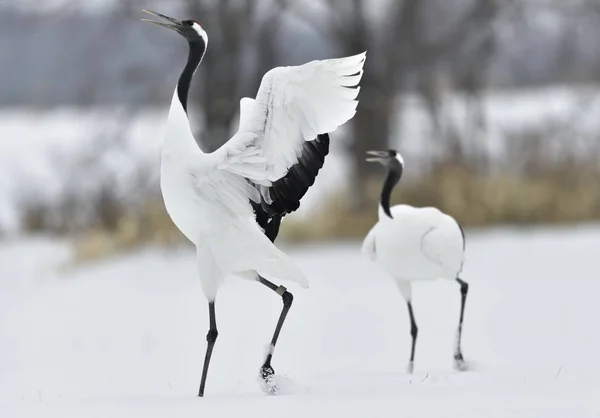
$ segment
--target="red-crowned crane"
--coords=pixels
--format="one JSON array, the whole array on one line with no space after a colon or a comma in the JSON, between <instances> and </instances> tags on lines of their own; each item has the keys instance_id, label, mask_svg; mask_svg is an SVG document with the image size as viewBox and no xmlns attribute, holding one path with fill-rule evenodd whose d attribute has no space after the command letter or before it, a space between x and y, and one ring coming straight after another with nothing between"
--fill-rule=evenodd
<instances>
[{"instance_id":1,"label":"red-crowned crane","mask_svg":"<svg viewBox=\"0 0 600 418\"><path fill-rule=\"evenodd\" d=\"M203 396L212 352L218 335L215 311L215 299L219 288L226 277L232 274L256 280L278 293L283 298L284 306L260 373L269 392L274 393L277 389L271 364L274 349L282 326L293 299L292 295L285 287L276 285L267 279L284 279L308 287L307 279L297 266L273 244L282 217L298 208L300 200L313 183L329 149L328 134L352 118L356 112L358 87L363 71L365 53L343 58L309 62L304 65L274 68L264 75L255 99L243 98L240 102L240 118L238 131L229 141L212 153L205 153L198 146L191 132L187 112L187 100L191 79L203 58L208 42L207 34L198 21L176 19L151 11L145 11L166 21L142 20L174 30L188 41L189 55L174 92L168 117L161 159L161 189L167 211L175 224L196 247L198 271L203 291L208 300L209 320L207 347L198 396Z\"/></svg>"},{"instance_id":2,"label":"red-crowned crane","mask_svg":"<svg viewBox=\"0 0 600 418\"><path fill-rule=\"evenodd\" d=\"M412 345L408 371L412 374L418 329L415 321L412 304L412 283L426 280L445 279L459 282L461 295L461 306L454 357L454 366L459 370L466 369L461 348L462 329L465 305L469 285L459 277L464 262L465 242L463 230L454 218L432 207L419 208L403 204L390 207L390 197L404 170L404 159L395 149L387 151L369 151L367 161L380 163L387 168L387 174L380 197L379 212L379 221L368 233L362 245L362 254L381 265L393 278L408 307L411 324Z\"/></svg>"}]
</instances>

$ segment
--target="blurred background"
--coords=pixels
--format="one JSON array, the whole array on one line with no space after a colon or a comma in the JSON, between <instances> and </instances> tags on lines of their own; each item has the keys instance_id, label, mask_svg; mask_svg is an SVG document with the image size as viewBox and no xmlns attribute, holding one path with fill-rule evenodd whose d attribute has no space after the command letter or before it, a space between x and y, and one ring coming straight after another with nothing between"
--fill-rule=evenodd
<instances>
[{"instance_id":1,"label":"blurred background","mask_svg":"<svg viewBox=\"0 0 600 418\"><path fill-rule=\"evenodd\" d=\"M345 417L370 416L376 411L415 411L410 416L531 416L599 416L600 336L594 322L600 317L598 269L600 197L600 0L0 0L0 417L71 416L167 416L261 416L282 406L294 416L307 416L329 405ZM172 93L187 56L187 44L176 34L141 22L143 8L200 21L209 35L208 50L191 86L189 112L192 129L205 152L216 148L236 132L240 97L255 95L263 74L272 67L368 52L355 119L331 134L332 151L297 212L285 218L278 242L310 278L309 291L282 281L296 296L277 347L274 366L280 376L294 382L287 397L265 399L255 379L281 308L281 298L253 282L231 280L220 289L217 306L220 335L212 362L207 393L231 395L195 403L208 318L197 273L195 252L166 215L159 188L160 147ZM466 310L463 345L469 373L452 371L452 353L460 303L459 286L453 281L425 283L413 289L419 338L414 376L403 373L411 344L407 309L390 277L360 254L360 241L376 221L378 197L385 173L381 167L364 163L364 151L394 147L403 153L407 168L391 202L436 206L454 216L466 229L466 264L460 276L471 284ZM68 403L74 399L96 399L95 403Z\"/></svg>"},{"instance_id":2,"label":"blurred background","mask_svg":"<svg viewBox=\"0 0 600 418\"><path fill-rule=\"evenodd\" d=\"M235 133L240 97L254 96L263 74L274 66L299 64L311 60L369 52L355 119L332 135L332 153L297 214L287 217L281 239L301 241L362 237L376 218L377 197L384 174L380 166L364 164L364 150L395 147L406 157L406 172L393 201L419 206L434 205L454 216L467 228L506 224L569 223L600 218L600 43L600 2L593 0L280 0L178 0L166 1L2 0L0 6L0 234L7 236L30 233L65 235L76 239L81 253L102 253L150 242L170 244L182 240L165 213L158 188L160 142L172 92L187 55L187 45L175 35L141 23L142 8L155 9L169 15L200 20L210 37L209 49L192 85L190 112L194 132L206 151L215 149Z\"/></svg>"}]
</instances>

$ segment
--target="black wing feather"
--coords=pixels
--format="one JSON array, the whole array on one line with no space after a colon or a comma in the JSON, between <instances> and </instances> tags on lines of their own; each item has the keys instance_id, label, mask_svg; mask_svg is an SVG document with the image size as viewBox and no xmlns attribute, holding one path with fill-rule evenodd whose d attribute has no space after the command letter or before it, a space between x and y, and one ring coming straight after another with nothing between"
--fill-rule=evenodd
<instances>
[{"instance_id":1,"label":"black wing feather","mask_svg":"<svg viewBox=\"0 0 600 418\"><path fill-rule=\"evenodd\" d=\"M272 202L267 204L264 200L260 203L252 202L257 222L272 242L277 236L281 220L285 215L294 212L299 208L301 199L313 184L319 171L323 166L325 159L329 152L329 146L330 142L328 134L319 134L315 140L304 142L302 151L297 163L292 166L284 177L273 183L269 190L269 195Z\"/></svg>"}]
</instances>

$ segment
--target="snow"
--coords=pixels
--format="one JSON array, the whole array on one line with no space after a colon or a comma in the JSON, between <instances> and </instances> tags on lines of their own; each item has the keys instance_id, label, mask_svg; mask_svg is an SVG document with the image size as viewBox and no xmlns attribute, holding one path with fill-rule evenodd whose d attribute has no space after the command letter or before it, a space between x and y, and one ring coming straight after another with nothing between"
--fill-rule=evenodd
<instances>
[{"instance_id":1,"label":"snow","mask_svg":"<svg viewBox=\"0 0 600 418\"><path fill-rule=\"evenodd\" d=\"M47 111L26 109L13 109L0 112L0 224L0 230L15 231L19 229L19 203L34 195L48 202L58 200L75 187L83 193L91 193L106 178L114 179L117 192L121 195L135 194L140 171L150 168L150 172L158 177L159 150L167 114L167 107L158 109L139 109L132 114L125 108L84 110L72 108L61 108ZM596 88L555 87L537 90L512 92L489 92L484 95L483 107L488 123L486 135L476 139L499 164L507 157L505 134L528 130L546 128L550 131L546 139L548 152L570 149L576 155L589 155L589 141L596 141L599 131L600 97ZM419 175L421 158L426 161L444 152L444 146L436 141L422 101L411 95L400 96L403 112L398 114L396 126L397 146L408 161L406 176ZM332 134L332 151L314 186L310 188L299 211L293 215L302 217L313 212L325 197L337 192L347 184L349 166L346 153L350 142L344 127ZM449 94L443 98L446 117L460 129L466 129L466 100L462 95ZM102 146L111 141L106 153L102 154ZM151 182L158 184L155 177Z\"/></svg>"},{"instance_id":2,"label":"snow","mask_svg":"<svg viewBox=\"0 0 600 418\"><path fill-rule=\"evenodd\" d=\"M98 109L87 111L65 108L51 111L33 111L26 109L11 109L0 112L0 212L0 229L17 230L19 225L19 206L23 200L33 197L47 202L56 201L77 186L82 193L97 186L108 175L115 180L115 189L125 189L137 180L138 169L150 164L158 166L160 159L160 138L162 125L156 121L166 119L166 111L148 110L131 115L122 109ZM133 123L126 122L128 116L132 116ZM123 137L118 135L124 130Z\"/></svg>"},{"instance_id":3,"label":"snow","mask_svg":"<svg viewBox=\"0 0 600 418\"><path fill-rule=\"evenodd\" d=\"M187 246L171 250L150 248L92 265L72 266L67 263L71 249L66 243L42 238L6 241L0 245L0 417L195 417L266 416L305 417L311 415L349 417L585 417L600 416L600 347L597 260L600 225L585 225L561 229L525 228L467 232L467 259L463 276L470 284L462 344L469 370L463 373L452 370L452 354L460 300L458 286L452 282L426 282L415 287L414 306L419 332L414 375L405 374L410 345L408 314L392 281L381 270L360 256L358 241L285 248L312 280L308 291L289 284L295 298L272 363L279 377L282 393L271 397L261 392L256 377L282 305L278 296L256 283L232 279L221 289L217 301L218 340L213 355L205 399L195 398L206 344L207 308L195 271L194 251Z\"/></svg>"}]
</instances>

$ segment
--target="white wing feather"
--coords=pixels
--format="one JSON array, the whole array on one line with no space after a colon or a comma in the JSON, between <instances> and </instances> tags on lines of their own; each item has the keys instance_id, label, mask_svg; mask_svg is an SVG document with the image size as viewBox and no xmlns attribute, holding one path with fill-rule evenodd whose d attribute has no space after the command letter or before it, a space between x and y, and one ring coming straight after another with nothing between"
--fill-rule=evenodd
<instances>
[{"instance_id":1,"label":"white wing feather","mask_svg":"<svg viewBox=\"0 0 600 418\"><path fill-rule=\"evenodd\" d=\"M455 273L461 270L464 259L464 250L462 246L462 240L455 239L461 234L459 228L454 220L448 220L447 223L432 227L425 233L421 239L421 252L430 260L451 273Z\"/></svg>"},{"instance_id":2,"label":"white wing feather","mask_svg":"<svg viewBox=\"0 0 600 418\"><path fill-rule=\"evenodd\" d=\"M188 119L175 91L169 116L161 166L161 187L167 210L180 230L203 251L198 255L206 258L204 265L211 269L206 276L214 273L213 267L224 272L243 272L253 270L264 276L287 278L303 285L308 284L303 274L263 233L254 220L254 211L247 199L258 202L269 199L268 186L285 176L301 155L305 141L312 141L319 134L331 132L354 116L357 106L358 84L362 76L365 57L364 53L352 57L311 62L301 66L276 68L265 74L255 99L244 98L240 102L241 113L239 130L227 143L213 153L205 154L197 146L190 129ZM215 286L204 289L209 294L215 291ZM237 257L225 256L229 252Z\"/></svg>"},{"instance_id":3,"label":"white wing feather","mask_svg":"<svg viewBox=\"0 0 600 418\"><path fill-rule=\"evenodd\" d=\"M274 68L264 75L255 100L244 98L240 101L240 117L239 130L228 142L215 152L219 157L220 162L216 168L248 178L258 185L268 186L273 182L285 176L291 166L297 162L302 149L303 142L312 140L319 134L332 132L354 116L358 102L356 98L359 92L358 84L362 76L366 53L362 53L351 57L310 62L300 66ZM261 190L262 197L268 201L269 197L264 186Z\"/></svg>"}]
</instances>

